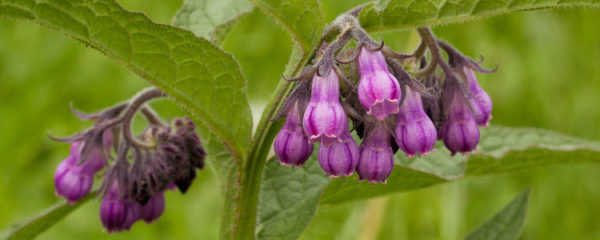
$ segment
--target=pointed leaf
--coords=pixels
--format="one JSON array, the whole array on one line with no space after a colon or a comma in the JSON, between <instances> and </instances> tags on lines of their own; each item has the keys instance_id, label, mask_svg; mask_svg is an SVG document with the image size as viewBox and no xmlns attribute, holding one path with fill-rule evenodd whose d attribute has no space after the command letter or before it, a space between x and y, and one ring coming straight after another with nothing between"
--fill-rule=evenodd
<instances>
[{"instance_id":1,"label":"pointed leaf","mask_svg":"<svg viewBox=\"0 0 600 240\"><path fill-rule=\"evenodd\" d=\"M528 207L530 194L530 190L526 190L518 195L514 200L498 213L468 235L464 240L514 240L518 238L525 223Z\"/></svg>"},{"instance_id":2,"label":"pointed leaf","mask_svg":"<svg viewBox=\"0 0 600 240\"><path fill-rule=\"evenodd\" d=\"M64 200L58 203L38 214L26 220L12 225L0 232L0 238L9 240L32 239L52 226L62 219L67 215L94 197L96 193L91 193L73 205L68 204Z\"/></svg>"}]
</instances>

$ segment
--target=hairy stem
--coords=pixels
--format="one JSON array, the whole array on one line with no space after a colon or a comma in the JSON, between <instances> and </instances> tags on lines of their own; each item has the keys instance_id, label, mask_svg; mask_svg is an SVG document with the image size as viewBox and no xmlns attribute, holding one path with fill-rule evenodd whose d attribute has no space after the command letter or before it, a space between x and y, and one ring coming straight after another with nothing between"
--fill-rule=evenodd
<instances>
[{"instance_id":1,"label":"hairy stem","mask_svg":"<svg viewBox=\"0 0 600 240\"><path fill-rule=\"evenodd\" d=\"M437 66L442 58L438 47L437 42L433 34L429 28L423 27L417 29L423 41L428 47L431 54L431 58L427 66L423 69L415 73L416 78L421 78L428 75L433 71L434 71Z\"/></svg>"},{"instance_id":2,"label":"hairy stem","mask_svg":"<svg viewBox=\"0 0 600 240\"><path fill-rule=\"evenodd\" d=\"M148 148L153 147L153 145L142 141L134 137L131 131L131 125L133 117L136 113L140 107L141 107L148 101L152 99L167 96L159 89L154 87L144 90L136 95L131 101L129 105L126 109L122 117L123 121L123 134L126 139L133 145L137 147Z\"/></svg>"}]
</instances>

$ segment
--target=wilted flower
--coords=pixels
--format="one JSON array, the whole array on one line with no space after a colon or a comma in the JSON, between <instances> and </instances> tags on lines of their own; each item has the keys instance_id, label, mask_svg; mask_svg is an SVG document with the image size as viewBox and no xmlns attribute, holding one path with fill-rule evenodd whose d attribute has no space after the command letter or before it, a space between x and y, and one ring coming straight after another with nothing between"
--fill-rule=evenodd
<instances>
[{"instance_id":1,"label":"wilted flower","mask_svg":"<svg viewBox=\"0 0 600 240\"><path fill-rule=\"evenodd\" d=\"M289 165L302 166L313 152L313 148L305 134L302 128L298 104L295 103L288 112L286 118L286 122L274 140L274 150L277 155L277 160L284 165Z\"/></svg>"},{"instance_id":2,"label":"wilted flower","mask_svg":"<svg viewBox=\"0 0 600 240\"><path fill-rule=\"evenodd\" d=\"M319 147L318 160L321 167L326 173L327 176L336 177L344 175L345 176L349 176L353 174L358 163L359 157L359 151L356 142L348 132L340 142L336 142L328 146L322 145Z\"/></svg>"},{"instance_id":3,"label":"wilted flower","mask_svg":"<svg viewBox=\"0 0 600 240\"><path fill-rule=\"evenodd\" d=\"M361 180L366 180L372 183L379 183L377 182L385 183L387 178L391 173L394 165L393 156L393 152L391 144L391 135L389 131L382 123L378 123L367 136L360 146L360 157L358 167L358 173Z\"/></svg>"},{"instance_id":4,"label":"wilted flower","mask_svg":"<svg viewBox=\"0 0 600 240\"><path fill-rule=\"evenodd\" d=\"M348 128L348 121L344 111L339 101L339 79L335 71L332 68L325 77L321 77L318 73L313 76L311 98L305 111L303 121L303 127L305 132L309 137L309 144L319 141L325 145L329 145L334 142L340 142Z\"/></svg>"},{"instance_id":5,"label":"wilted flower","mask_svg":"<svg viewBox=\"0 0 600 240\"><path fill-rule=\"evenodd\" d=\"M395 132L396 134L396 141L400 149L401 149L410 157L411 157L417 154L427 154L434 147L437 137L437 131L431 119L427 115L424 110L420 94L409 87L407 87L405 100L398 115L398 120Z\"/></svg>"},{"instance_id":6,"label":"wilted flower","mask_svg":"<svg viewBox=\"0 0 600 240\"><path fill-rule=\"evenodd\" d=\"M389 72L385 58L381 51L371 51L365 47L362 47L357 59L358 71L360 75L360 80L358 88L358 96L360 101L364 108L368 110L368 114L373 116L381 121L391 114L395 114L399 112L399 103L401 96L400 86L396 78Z\"/></svg>"}]
</instances>

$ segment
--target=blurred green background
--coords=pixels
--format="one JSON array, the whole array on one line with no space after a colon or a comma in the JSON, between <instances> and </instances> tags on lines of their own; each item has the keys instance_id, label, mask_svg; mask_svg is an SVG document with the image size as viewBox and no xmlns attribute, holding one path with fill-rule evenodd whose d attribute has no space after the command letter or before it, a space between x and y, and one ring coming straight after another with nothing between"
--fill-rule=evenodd
<instances>
[{"instance_id":1,"label":"blurred green background","mask_svg":"<svg viewBox=\"0 0 600 240\"><path fill-rule=\"evenodd\" d=\"M79 121L68 110L69 103L85 111L94 111L127 99L149 83L108 58L76 41L33 24L0 19L0 178L0 228L32 215L58 201L53 189L54 167L69 154L67 145L50 141L46 135L67 136L86 127L91 123ZM600 141L600 9L560 9L517 13L473 22L436 27L434 31L470 56L485 56L485 67L500 66L498 73L479 77L494 101L493 124L545 128L582 138ZM459 239L498 211L523 189L532 186L533 192L528 220L521 239L600 239L600 165L586 165L546 167L519 173L465 179L458 182L366 201L355 202L333 207L319 208L317 216L301 238L308 239ZM220 197L214 174L210 169L201 172L186 196L173 192L167 193L167 208L160 220L151 225L136 223L131 232L109 235L104 232L98 217L99 201L89 202L38 238L43 239L217 239ZM223 46L237 58L248 81L248 93L256 116L280 77L292 47L291 38L282 28L256 10L239 21ZM132 0L119 0L125 8L144 12L156 22L170 23L182 1ZM397 50L410 51L419 41L413 31L375 34L384 37L387 44ZM322 0L322 9L327 21L363 1ZM183 114L178 107L167 101L158 101L152 105L167 118Z\"/></svg>"}]
</instances>

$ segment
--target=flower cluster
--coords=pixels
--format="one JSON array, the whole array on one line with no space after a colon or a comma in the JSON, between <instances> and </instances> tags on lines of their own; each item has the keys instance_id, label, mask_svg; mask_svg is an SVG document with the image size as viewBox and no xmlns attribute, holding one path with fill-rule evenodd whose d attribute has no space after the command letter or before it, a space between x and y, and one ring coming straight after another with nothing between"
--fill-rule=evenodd
<instances>
[{"instance_id":1,"label":"flower cluster","mask_svg":"<svg viewBox=\"0 0 600 240\"><path fill-rule=\"evenodd\" d=\"M196 175L196 170L204 167L205 152L199 139L195 132L195 124L189 119L176 118L169 124L162 121L147 107L142 104L151 98L164 96L158 89L150 89L130 102L92 114L74 113L79 117L95 121L92 127L71 137L56 140L71 143L70 155L56 167L54 182L57 196L65 197L70 204L80 200L91 192L95 176L104 169L102 184L98 192L102 199L100 210L100 218L108 233L128 230L138 219L150 223L158 219L165 209L165 190L178 189L182 194L186 192ZM149 125L139 137L131 137L130 128L131 118L139 109L148 120Z\"/></svg>"},{"instance_id":2,"label":"flower cluster","mask_svg":"<svg viewBox=\"0 0 600 240\"><path fill-rule=\"evenodd\" d=\"M375 183L385 183L394 166L394 154L399 148L409 157L427 154L432 151L437 139L441 139L452 154L459 152L465 154L475 150L479 140L478 126L487 126L491 117L491 101L489 96L478 84L474 71L489 72L445 42L435 39L432 34L428 35L436 46L427 46L425 39L419 48L412 55L404 55L393 52L382 43L378 46L360 29L354 29L350 35L358 42L358 48L344 51L338 57L349 54L354 55L350 61L337 60L341 65L336 64L334 54L340 51L350 39L343 34L319 53L317 63L304 71L299 78L288 80L296 82L296 86L286 101L279 115L286 114L286 122L273 142L278 161L285 165L302 166L312 154L314 143L319 142L318 162L328 177L349 176L357 171L360 179ZM438 47L448 52L448 63L441 58ZM423 52L428 47L431 53L431 60L427 60ZM408 68L418 70L412 74L407 73ZM351 132L356 130L356 139ZM363 140L357 145L357 139ZM442 71L437 71L438 65Z\"/></svg>"}]
</instances>

